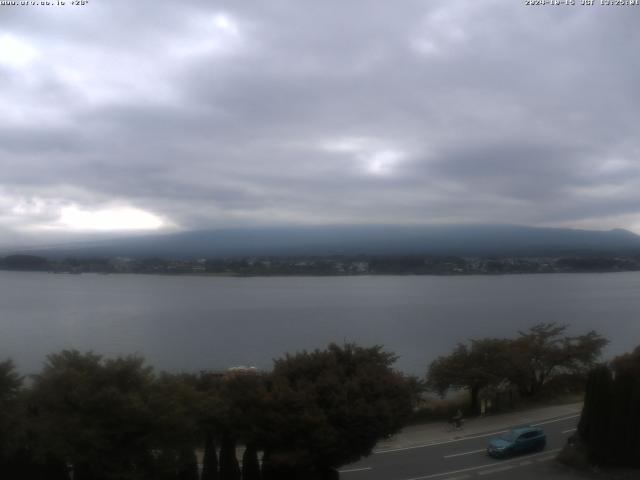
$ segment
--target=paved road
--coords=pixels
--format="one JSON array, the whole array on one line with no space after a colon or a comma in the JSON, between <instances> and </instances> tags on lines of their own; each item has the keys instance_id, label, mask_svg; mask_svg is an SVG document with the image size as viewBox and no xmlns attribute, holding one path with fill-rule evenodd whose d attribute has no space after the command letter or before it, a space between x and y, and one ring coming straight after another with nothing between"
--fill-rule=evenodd
<instances>
[{"instance_id":1,"label":"paved road","mask_svg":"<svg viewBox=\"0 0 640 480\"><path fill-rule=\"evenodd\" d=\"M567 437L575 431L579 415L568 415L537 422L533 424L543 426L547 435L547 448L542 452L525 455L503 460L499 460L488 457L485 450L488 438L503 432L496 431L465 436L462 431L459 438L421 445L379 451L367 458L341 469L341 480L460 480L471 479L536 478L531 471L538 468L542 463L551 461L566 442Z\"/></svg>"}]
</instances>

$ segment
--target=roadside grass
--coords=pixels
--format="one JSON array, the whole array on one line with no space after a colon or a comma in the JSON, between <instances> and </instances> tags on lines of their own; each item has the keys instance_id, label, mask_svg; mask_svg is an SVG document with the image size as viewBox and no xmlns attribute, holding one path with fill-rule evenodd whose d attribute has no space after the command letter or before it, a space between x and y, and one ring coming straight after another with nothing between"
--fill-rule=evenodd
<instances>
[{"instance_id":1,"label":"roadside grass","mask_svg":"<svg viewBox=\"0 0 640 480\"><path fill-rule=\"evenodd\" d=\"M464 412L468 404L468 396L464 391L445 398L434 397L428 396L424 397L414 411L409 421L409 425L414 425L438 421L447 420L453 417L455 412L459 409Z\"/></svg>"},{"instance_id":2,"label":"roadside grass","mask_svg":"<svg viewBox=\"0 0 640 480\"><path fill-rule=\"evenodd\" d=\"M515 412L529 410L535 408L550 406L571 405L569 404L582 403L584 400L584 392L573 392L571 393L566 393L530 399L519 399L513 409L503 410L504 411L508 411Z\"/></svg>"},{"instance_id":3,"label":"roadside grass","mask_svg":"<svg viewBox=\"0 0 640 480\"><path fill-rule=\"evenodd\" d=\"M448 420L454 416L455 412L459 409L464 412L468 410L469 402L468 392L460 391L446 397L442 398L435 396L425 396L421 401L414 411L408 423L410 425L416 425L439 421L444 421ZM573 392L552 395L531 399L518 399L513 408L506 407L496 411L489 411L485 415L524 411L544 407L574 404L583 402L584 398L584 393Z\"/></svg>"}]
</instances>

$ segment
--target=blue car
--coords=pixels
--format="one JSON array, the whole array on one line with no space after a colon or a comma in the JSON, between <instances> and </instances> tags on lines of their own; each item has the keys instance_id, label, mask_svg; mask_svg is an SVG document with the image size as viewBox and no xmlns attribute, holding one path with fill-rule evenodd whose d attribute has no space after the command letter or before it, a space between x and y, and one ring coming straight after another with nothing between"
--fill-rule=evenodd
<instances>
[{"instance_id":1,"label":"blue car","mask_svg":"<svg viewBox=\"0 0 640 480\"><path fill-rule=\"evenodd\" d=\"M491 457L502 458L523 453L543 450L546 445L546 435L543 429L539 427L525 426L514 428L498 437L491 438L487 448L487 452Z\"/></svg>"}]
</instances>

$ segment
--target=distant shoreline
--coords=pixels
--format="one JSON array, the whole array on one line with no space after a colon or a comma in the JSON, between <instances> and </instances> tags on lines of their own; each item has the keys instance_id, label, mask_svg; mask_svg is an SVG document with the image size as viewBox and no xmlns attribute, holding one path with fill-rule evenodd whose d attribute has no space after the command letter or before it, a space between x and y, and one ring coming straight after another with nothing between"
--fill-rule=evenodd
<instances>
[{"instance_id":1,"label":"distant shoreline","mask_svg":"<svg viewBox=\"0 0 640 480\"><path fill-rule=\"evenodd\" d=\"M505 256L477 257L410 255L378 256L367 255L314 257L310 256L177 259L165 258L110 257L57 259L23 254L0 257L0 269L10 271L40 271L58 274L80 274L84 273L113 274L124 273L170 275L192 275L222 277L310 277L335 277L369 275L424 275L443 276L498 275L551 273L600 273L640 271L640 255L617 255L514 257Z\"/></svg>"},{"instance_id":2,"label":"distant shoreline","mask_svg":"<svg viewBox=\"0 0 640 480\"><path fill-rule=\"evenodd\" d=\"M42 273L58 275L130 275L172 277L194 277L217 278L288 278L292 277L303 278L318 278L375 277L403 276L438 277L494 277L501 276L534 275L579 274L599 274L640 272L640 269L626 270L593 270L571 271L553 271L543 272L537 271L466 273L431 273L397 272L376 273L372 272L360 273L325 273L321 274L301 273L239 273L235 272L215 273L200 273L184 272L180 273L170 272L95 272L91 271L85 272L58 272L42 270L28 270L4 269L0 268L0 272L21 273Z\"/></svg>"}]
</instances>

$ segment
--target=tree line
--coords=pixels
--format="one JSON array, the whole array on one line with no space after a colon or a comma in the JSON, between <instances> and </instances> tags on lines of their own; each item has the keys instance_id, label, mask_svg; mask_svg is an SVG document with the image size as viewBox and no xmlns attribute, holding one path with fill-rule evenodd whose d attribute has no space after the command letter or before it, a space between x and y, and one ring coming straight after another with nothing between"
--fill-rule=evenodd
<instances>
[{"instance_id":1,"label":"tree line","mask_svg":"<svg viewBox=\"0 0 640 480\"><path fill-rule=\"evenodd\" d=\"M605 345L609 342L594 330L574 337L566 334L567 326L553 323L539 323L526 331L521 331L516 338L487 338L470 340L467 344L461 343L448 355L438 357L429 366L426 381L429 388L443 395L451 390L464 389L469 392L469 413L480 414L480 397L483 392L502 390L526 399L535 398L563 387L573 387L578 391L583 391L588 372L597 362Z\"/></svg>"},{"instance_id":2,"label":"tree line","mask_svg":"<svg viewBox=\"0 0 640 480\"><path fill-rule=\"evenodd\" d=\"M370 454L376 442L397 432L408 422L425 387L443 394L454 388L469 391L469 412L478 413L481 393L505 388L527 398L537 397L560 386L575 385L580 392L607 341L594 331L575 336L566 335L566 326L543 322L511 338L483 338L460 344L450 353L431 362L424 383L392 369L396 356L379 346L364 348L354 344L330 345L325 349L288 355L276 360L270 373L251 370L205 371L195 374L156 373L140 356L106 358L91 352L67 350L48 356L41 372L28 378L20 376L11 360L0 362L0 478L35 480L254 480L337 479L337 468ZM595 437L610 440L622 430L613 428L603 435L604 424L624 425L620 412L637 422L640 350L615 361L612 367L599 367L590 374L581 434L592 442ZM638 439L629 429L624 435Z\"/></svg>"},{"instance_id":3,"label":"tree line","mask_svg":"<svg viewBox=\"0 0 640 480\"><path fill-rule=\"evenodd\" d=\"M418 390L416 381L394 370L395 356L379 347L364 348L353 344L332 345L325 349L289 355L276 360L271 372L241 370L222 373L207 371L196 374L156 373L142 358L135 356L105 358L97 354L66 350L48 356L42 370L29 378L21 377L10 360L0 363L0 478L32 480L122 480L245 480L330 479L338 477L337 468L369 454L379 439L392 435L403 426L411 414ZM241 463L236 453L243 450Z\"/></svg>"},{"instance_id":4,"label":"tree line","mask_svg":"<svg viewBox=\"0 0 640 480\"><path fill-rule=\"evenodd\" d=\"M215 258L209 259L144 257L129 258L115 257L85 257L47 258L35 255L15 254L0 258L0 270L27 271L47 271L59 273L127 273L240 275L259 276L282 275L334 275L385 274L457 275L578 272L611 272L640 270L640 256L603 256L589 255L569 257L543 257L537 258L503 257L488 257L466 258L457 256L419 255L377 255L271 256Z\"/></svg>"},{"instance_id":5,"label":"tree line","mask_svg":"<svg viewBox=\"0 0 640 480\"><path fill-rule=\"evenodd\" d=\"M562 461L571 465L586 467L593 465L616 467L640 468L640 345L632 352L619 356L608 362L601 362L600 355L608 341L594 331L574 336L566 335L567 326L550 323L540 323L519 334L516 338L488 338L471 340L466 344L460 344L448 355L439 357L430 364L426 378L427 387L443 395L451 389L463 389L469 392L469 412L478 414L480 392L501 389L514 392L520 397L531 398L555 394L560 389L570 389L584 393L584 404L576 434L572 436L560 456Z\"/></svg>"}]
</instances>

